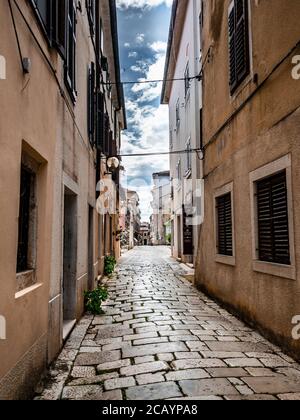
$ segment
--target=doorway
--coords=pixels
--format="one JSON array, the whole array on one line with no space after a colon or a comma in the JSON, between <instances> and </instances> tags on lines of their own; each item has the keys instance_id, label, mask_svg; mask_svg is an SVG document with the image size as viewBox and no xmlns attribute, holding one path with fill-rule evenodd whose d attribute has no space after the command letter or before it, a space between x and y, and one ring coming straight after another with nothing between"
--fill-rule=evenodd
<instances>
[{"instance_id":1,"label":"doorway","mask_svg":"<svg viewBox=\"0 0 300 420\"><path fill-rule=\"evenodd\" d=\"M95 287L94 265L94 210L92 206L89 206L88 223L88 282L89 290L93 290Z\"/></svg>"},{"instance_id":2,"label":"doorway","mask_svg":"<svg viewBox=\"0 0 300 420\"><path fill-rule=\"evenodd\" d=\"M62 292L63 296L63 338L66 339L76 322L76 297L77 289L76 284L77 262L77 197L75 194L65 187L64 202L64 215L63 238L63 288Z\"/></svg>"},{"instance_id":3,"label":"doorway","mask_svg":"<svg viewBox=\"0 0 300 420\"><path fill-rule=\"evenodd\" d=\"M181 259L182 257L182 237L181 233L182 231L181 222L181 218L179 215L177 218L177 241L178 255L178 259Z\"/></svg>"}]
</instances>

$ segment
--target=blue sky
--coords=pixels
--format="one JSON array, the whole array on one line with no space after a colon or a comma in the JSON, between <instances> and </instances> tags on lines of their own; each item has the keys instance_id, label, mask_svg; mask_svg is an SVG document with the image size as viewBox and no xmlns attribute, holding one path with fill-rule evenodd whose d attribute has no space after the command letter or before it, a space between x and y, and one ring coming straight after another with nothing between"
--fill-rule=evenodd
<instances>
[{"instance_id":1,"label":"blue sky","mask_svg":"<svg viewBox=\"0 0 300 420\"><path fill-rule=\"evenodd\" d=\"M172 0L117 0L118 8L118 20L120 47L121 77L122 81L154 80L163 78L164 67ZM131 85L124 85L128 125L128 130L123 134L122 143L122 154L157 152L168 150L169 140L168 106L160 106L161 83L157 84ZM152 173L169 169L169 160L167 156L160 157L132 157L123 159L123 163L126 169L126 175L129 188L137 190L141 199L142 220L148 221L151 211L150 203L151 199Z\"/></svg>"}]
</instances>

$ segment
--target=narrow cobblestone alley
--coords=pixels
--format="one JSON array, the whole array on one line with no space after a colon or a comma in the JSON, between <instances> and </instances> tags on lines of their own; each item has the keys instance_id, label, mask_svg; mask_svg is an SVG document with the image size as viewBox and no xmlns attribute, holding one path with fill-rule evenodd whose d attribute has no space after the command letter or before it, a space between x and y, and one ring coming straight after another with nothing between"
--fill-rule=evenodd
<instances>
[{"instance_id":1,"label":"narrow cobblestone alley","mask_svg":"<svg viewBox=\"0 0 300 420\"><path fill-rule=\"evenodd\" d=\"M300 366L261 336L197 290L183 276L184 272L179 264L170 258L168 247L141 247L127 253L122 259L115 274L108 282L110 296L104 307L105 315L96 317L85 316L75 329L49 375L47 384L36 399L101 400L118 400L211 399L300 399Z\"/></svg>"}]
</instances>

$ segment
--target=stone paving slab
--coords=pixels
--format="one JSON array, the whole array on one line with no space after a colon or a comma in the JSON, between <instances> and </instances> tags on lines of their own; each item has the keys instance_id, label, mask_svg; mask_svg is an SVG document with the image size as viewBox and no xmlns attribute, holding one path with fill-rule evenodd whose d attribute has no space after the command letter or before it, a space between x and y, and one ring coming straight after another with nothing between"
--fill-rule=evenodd
<instances>
[{"instance_id":1,"label":"stone paving slab","mask_svg":"<svg viewBox=\"0 0 300 420\"><path fill-rule=\"evenodd\" d=\"M105 314L100 316L85 315L75 328L56 362L50 370L45 382L39 386L36 399L43 400L67 399L72 400L188 400L300 400L300 365L248 326L222 308L215 302L194 288L183 276L184 272L179 264L170 258L168 247L141 247L129 252L122 258L115 274L106 281L109 292L109 299L103 307Z\"/></svg>"},{"instance_id":2,"label":"stone paving slab","mask_svg":"<svg viewBox=\"0 0 300 420\"><path fill-rule=\"evenodd\" d=\"M179 397L183 396L178 386L175 382L165 382L151 385L140 386L129 388L126 392L126 396L128 400L162 400L170 398Z\"/></svg>"}]
</instances>

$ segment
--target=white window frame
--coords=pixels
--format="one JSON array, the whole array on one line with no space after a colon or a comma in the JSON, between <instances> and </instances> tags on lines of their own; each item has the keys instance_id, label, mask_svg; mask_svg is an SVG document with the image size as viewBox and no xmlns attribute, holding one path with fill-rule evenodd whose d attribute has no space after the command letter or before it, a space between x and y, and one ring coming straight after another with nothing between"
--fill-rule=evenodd
<instances>
[{"instance_id":1,"label":"white window frame","mask_svg":"<svg viewBox=\"0 0 300 420\"><path fill-rule=\"evenodd\" d=\"M250 173L250 186L251 208L252 245L252 263L253 271L293 280L297 279L296 272L295 240L293 202L292 179L292 162L291 155L289 154L279 159L265 165L257 169ZM257 204L256 189L258 181L276 174L286 169L287 192L288 196L289 237L290 243L290 249L291 265L284 265L276 263L261 261L259 260L258 241L258 225Z\"/></svg>"}]
</instances>

